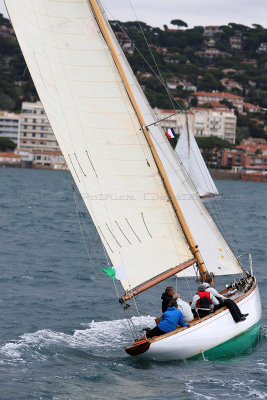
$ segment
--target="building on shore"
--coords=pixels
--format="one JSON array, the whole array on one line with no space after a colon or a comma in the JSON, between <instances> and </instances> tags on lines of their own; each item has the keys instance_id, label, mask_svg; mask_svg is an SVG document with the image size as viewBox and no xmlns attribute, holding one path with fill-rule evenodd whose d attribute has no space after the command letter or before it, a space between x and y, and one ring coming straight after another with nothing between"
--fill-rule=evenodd
<instances>
[{"instance_id":1,"label":"building on shore","mask_svg":"<svg viewBox=\"0 0 267 400\"><path fill-rule=\"evenodd\" d=\"M197 98L198 105L209 104L216 102L218 103L222 101L226 101L232 103L234 107L236 107L239 112L243 114L244 101L243 97L235 95L230 93L224 92L219 92L213 91L215 92L197 92L193 93L191 97L188 98L190 102L193 98Z\"/></svg>"},{"instance_id":2,"label":"building on shore","mask_svg":"<svg viewBox=\"0 0 267 400\"><path fill-rule=\"evenodd\" d=\"M40 101L34 103L28 102L23 102L22 105L21 117L20 132L19 148L37 149L41 149L51 151L60 151L59 146L55 137L44 110L42 105Z\"/></svg>"},{"instance_id":3,"label":"building on shore","mask_svg":"<svg viewBox=\"0 0 267 400\"><path fill-rule=\"evenodd\" d=\"M236 125L237 119L233 110L231 110L226 106L216 103L214 108L192 107L187 113L189 125L194 135L201 137L206 137L215 136L228 141L233 144L235 143L236 135ZM159 120L168 117L161 122L163 129L173 128L176 133L180 134L186 123L186 112L177 113L173 110L157 109L154 110Z\"/></svg>"},{"instance_id":4,"label":"building on shore","mask_svg":"<svg viewBox=\"0 0 267 400\"><path fill-rule=\"evenodd\" d=\"M232 168L232 172L241 172L246 174L263 175L267 175L267 143L253 143L253 141L249 141L238 146L234 149L225 149L222 153L221 166L226 167Z\"/></svg>"},{"instance_id":5,"label":"building on shore","mask_svg":"<svg viewBox=\"0 0 267 400\"><path fill-rule=\"evenodd\" d=\"M21 161L21 156L18 154L11 152L0 152L0 165L19 165Z\"/></svg>"},{"instance_id":6,"label":"building on shore","mask_svg":"<svg viewBox=\"0 0 267 400\"><path fill-rule=\"evenodd\" d=\"M56 169L61 168L65 168L65 161L51 127L40 100L34 103L28 102L23 102L22 105L19 141L16 153L21 155L22 162L35 166L55 168Z\"/></svg>"},{"instance_id":7,"label":"building on shore","mask_svg":"<svg viewBox=\"0 0 267 400\"><path fill-rule=\"evenodd\" d=\"M57 151L37 150L36 149L32 151L33 155L33 159L32 160L33 166L52 167L54 168L52 169L67 169L65 161L61 151Z\"/></svg>"},{"instance_id":8,"label":"building on shore","mask_svg":"<svg viewBox=\"0 0 267 400\"><path fill-rule=\"evenodd\" d=\"M19 140L20 122L20 117L18 114L12 113L5 111L0 111L0 137L4 137L9 139L13 141L14 143L18 145Z\"/></svg>"}]
</instances>

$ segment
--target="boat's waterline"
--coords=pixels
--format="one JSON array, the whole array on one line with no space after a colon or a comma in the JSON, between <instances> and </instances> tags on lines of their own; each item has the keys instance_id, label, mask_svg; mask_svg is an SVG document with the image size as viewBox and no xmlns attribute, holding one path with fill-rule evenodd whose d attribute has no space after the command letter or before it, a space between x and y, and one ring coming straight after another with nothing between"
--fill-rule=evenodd
<instances>
[{"instance_id":1,"label":"boat's waterline","mask_svg":"<svg viewBox=\"0 0 267 400\"><path fill-rule=\"evenodd\" d=\"M257 284L250 293L238 303L242 313L248 313L248 316L244 322L235 323L228 310L225 310L199 323L181 331L176 334L168 336L164 338L159 338L151 342L149 349L139 356L143 358L162 361L192 359L203 355L212 358L229 357L247 350L256 343L258 336L259 328L261 317L261 306L258 288Z\"/></svg>"},{"instance_id":2,"label":"boat's waterline","mask_svg":"<svg viewBox=\"0 0 267 400\"><path fill-rule=\"evenodd\" d=\"M257 344L259 337L260 325L260 321L254 325L250 328L240 334L217 346L208 350L203 351L199 354L190 358L191 360L197 359L201 359L201 358L209 360L214 360L230 358L241 354L247 351L252 348Z\"/></svg>"}]
</instances>

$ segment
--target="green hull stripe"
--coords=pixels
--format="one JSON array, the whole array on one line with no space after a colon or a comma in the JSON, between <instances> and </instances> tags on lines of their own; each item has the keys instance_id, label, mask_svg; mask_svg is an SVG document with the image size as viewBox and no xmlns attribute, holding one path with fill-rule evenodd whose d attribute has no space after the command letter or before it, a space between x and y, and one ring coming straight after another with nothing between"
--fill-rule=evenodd
<instances>
[{"instance_id":1,"label":"green hull stripe","mask_svg":"<svg viewBox=\"0 0 267 400\"><path fill-rule=\"evenodd\" d=\"M198 359L205 358L209 360L215 360L221 358L228 358L244 353L257 344L258 338L259 337L260 321L254 325L247 330L223 343L190 358L192 360Z\"/></svg>"}]
</instances>

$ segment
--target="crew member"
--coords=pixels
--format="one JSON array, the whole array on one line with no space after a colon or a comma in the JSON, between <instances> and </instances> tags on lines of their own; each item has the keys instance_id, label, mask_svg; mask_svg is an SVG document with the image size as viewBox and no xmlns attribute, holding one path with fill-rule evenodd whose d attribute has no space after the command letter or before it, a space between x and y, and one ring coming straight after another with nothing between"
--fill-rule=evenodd
<instances>
[{"instance_id":1,"label":"crew member","mask_svg":"<svg viewBox=\"0 0 267 400\"><path fill-rule=\"evenodd\" d=\"M198 287L198 291L194 297L193 298L191 306L192 311L195 317L199 316L201 318L207 315L211 312L211 307L212 305L216 306L220 304L219 303L215 296L209 292L207 292L204 284L200 284Z\"/></svg>"},{"instance_id":2,"label":"crew member","mask_svg":"<svg viewBox=\"0 0 267 400\"><path fill-rule=\"evenodd\" d=\"M219 300L219 305L215 306L215 310L216 310L223 307L223 306L227 306L233 318L236 323L243 321L244 321L249 314L243 314L237 304L232 300L227 298L219 293L215 288L214 279L213 275L208 275L210 276L206 277L204 285L205 285L206 291L210 293L214 296Z\"/></svg>"}]
</instances>

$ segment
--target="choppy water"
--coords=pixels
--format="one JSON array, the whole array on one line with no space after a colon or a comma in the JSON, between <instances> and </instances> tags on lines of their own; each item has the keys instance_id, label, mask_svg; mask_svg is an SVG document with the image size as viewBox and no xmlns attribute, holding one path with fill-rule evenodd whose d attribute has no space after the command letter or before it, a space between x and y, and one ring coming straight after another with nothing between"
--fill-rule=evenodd
<instances>
[{"instance_id":1,"label":"choppy water","mask_svg":"<svg viewBox=\"0 0 267 400\"><path fill-rule=\"evenodd\" d=\"M92 262L89 262L84 248L77 219L71 186L71 176L66 172L0 168L0 301L1 313L0 336L0 398L6 400L52 399L58 400L111 399L205 399L267 399L266 375L267 367L266 279L267 211L267 183L249 182L217 181L217 186L224 195L221 201L226 221L231 225L234 243L240 252L252 251L255 272L260 286L263 312L261 338L257 348L237 358L225 361L195 361L160 363L143 361L127 356L123 349L131 340L124 315L113 295L112 280L105 279L95 267L104 266L106 261L99 243L93 246ZM138 298L138 306L144 310L135 319L137 326L153 326L153 319L144 312L160 315L160 295L167 282ZM186 300L190 299L185 283L179 285L178 290ZM90 232L93 227L87 218ZM171 278L170 283L176 285L175 279ZM195 285L191 281L192 291Z\"/></svg>"}]
</instances>

